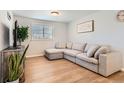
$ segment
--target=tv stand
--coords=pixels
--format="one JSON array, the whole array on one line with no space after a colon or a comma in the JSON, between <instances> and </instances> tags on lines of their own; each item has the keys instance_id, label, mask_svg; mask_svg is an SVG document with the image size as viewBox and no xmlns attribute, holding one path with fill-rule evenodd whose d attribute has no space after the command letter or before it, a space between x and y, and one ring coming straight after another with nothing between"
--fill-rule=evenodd
<instances>
[{"instance_id":1,"label":"tv stand","mask_svg":"<svg viewBox=\"0 0 124 93\"><path fill-rule=\"evenodd\" d=\"M2 66L0 66L1 68L0 72L1 70L0 75L1 73L0 77L1 75L0 79L0 82L6 82L6 79L8 74L7 61L8 56L9 56L13 53L18 53L22 54L24 52L24 48L26 47L22 46L17 46L17 48L11 47L11 46L5 49L1 52L1 57L2 61L0 65ZM24 82L24 72L23 75L20 79L20 82ZM24 68L24 64L23 62L23 66Z\"/></svg>"},{"instance_id":2,"label":"tv stand","mask_svg":"<svg viewBox=\"0 0 124 93\"><path fill-rule=\"evenodd\" d=\"M25 46L20 46L20 45L16 47L10 46L4 50L9 50L20 49Z\"/></svg>"}]
</instances>

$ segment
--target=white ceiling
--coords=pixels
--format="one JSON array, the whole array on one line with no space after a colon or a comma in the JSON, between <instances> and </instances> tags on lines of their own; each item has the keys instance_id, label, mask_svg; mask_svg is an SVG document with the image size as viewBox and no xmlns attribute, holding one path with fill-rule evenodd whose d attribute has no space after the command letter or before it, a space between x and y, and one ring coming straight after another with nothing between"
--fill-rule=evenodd
<instances>
[{"instance_id":1,"label":"white ceiling","mask_svg":"<svg viewBox=\"0 0 124 93\"><path fill-rule=\"evenodd\" d=\"M96 12L99 12L96 10L59 10L61 14L60 16L51 16L50 13L52 11L48 10L15 10L13 11L12 11L14 15L16 15L26 17L38 19L45 20L55 21L64 22L68 22L81 18Z\"/></svg>"}]
</instances>

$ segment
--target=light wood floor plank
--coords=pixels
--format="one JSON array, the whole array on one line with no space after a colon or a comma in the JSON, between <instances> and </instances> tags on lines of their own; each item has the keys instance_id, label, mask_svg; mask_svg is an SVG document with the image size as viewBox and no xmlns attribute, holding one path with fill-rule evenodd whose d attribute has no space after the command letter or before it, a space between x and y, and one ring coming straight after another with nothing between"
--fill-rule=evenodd
<instances>
[{"instance_id":1,"label":"light wood floor plank","mask_svg":"<svg viewBox=\"0 0 124 93\"><path fill-rule=\"evenodd\" d=\"M59 83L113 83L119 83L124 82L124 72L118 72L106 78L100 75L89 70L84 68L69 61L64 59L50 61L44 57L33 57L35 58L30 58L26 59L25 68L25 82L28 83Z\"/></svg>"}]
</instances>

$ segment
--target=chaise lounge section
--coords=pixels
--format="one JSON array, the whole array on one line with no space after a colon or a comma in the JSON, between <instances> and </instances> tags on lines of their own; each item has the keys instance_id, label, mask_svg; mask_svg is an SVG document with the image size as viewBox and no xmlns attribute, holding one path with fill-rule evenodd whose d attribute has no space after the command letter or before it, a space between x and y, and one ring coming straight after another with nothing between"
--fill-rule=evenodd
<instances>
[{"instance_id":1,"label":"chaise lounge section","mask_svg":"<svg viewBox=\"0 0 124 93\"><path fill-rule=\"evenodd\" d=\"M109 46L105 45L90 44L84 43L78 43L66 42L68 43L62 42L58 42L57 44L56 42L55 48L47 49L45 49L45 56L50 60L59 59L64 58L71 61L72 62L77 64L88 69L106 77L116 72L121 70L122 62L122 58L120 53L116 51L112 51Z\"/></svg>"}]
</instances>

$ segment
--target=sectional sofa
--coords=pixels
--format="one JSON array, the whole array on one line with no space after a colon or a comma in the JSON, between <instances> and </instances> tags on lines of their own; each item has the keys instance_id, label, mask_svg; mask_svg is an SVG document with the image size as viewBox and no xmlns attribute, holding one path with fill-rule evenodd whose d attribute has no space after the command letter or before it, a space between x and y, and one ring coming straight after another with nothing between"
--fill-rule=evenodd
<instances>
[{"instance_id":1,"label":"sectional sofa","mask_svg":"<svg viewBox=\"0 0 124 93\"><path fill-rule=\"evenodd\" d=\"M112 51L110 47L111 46L105 45L90 44L84 43L78 43L66 42L68 43L63 42L59 42L55 44L55 48L45 49L45 56L50 60L58 59L63 58L64 58L71 61L72 62L77 64L88 69L106 77L120 70L121 70L122 62L122 58L120 53L116 51Z\"/></svg>"}]
</instances>

